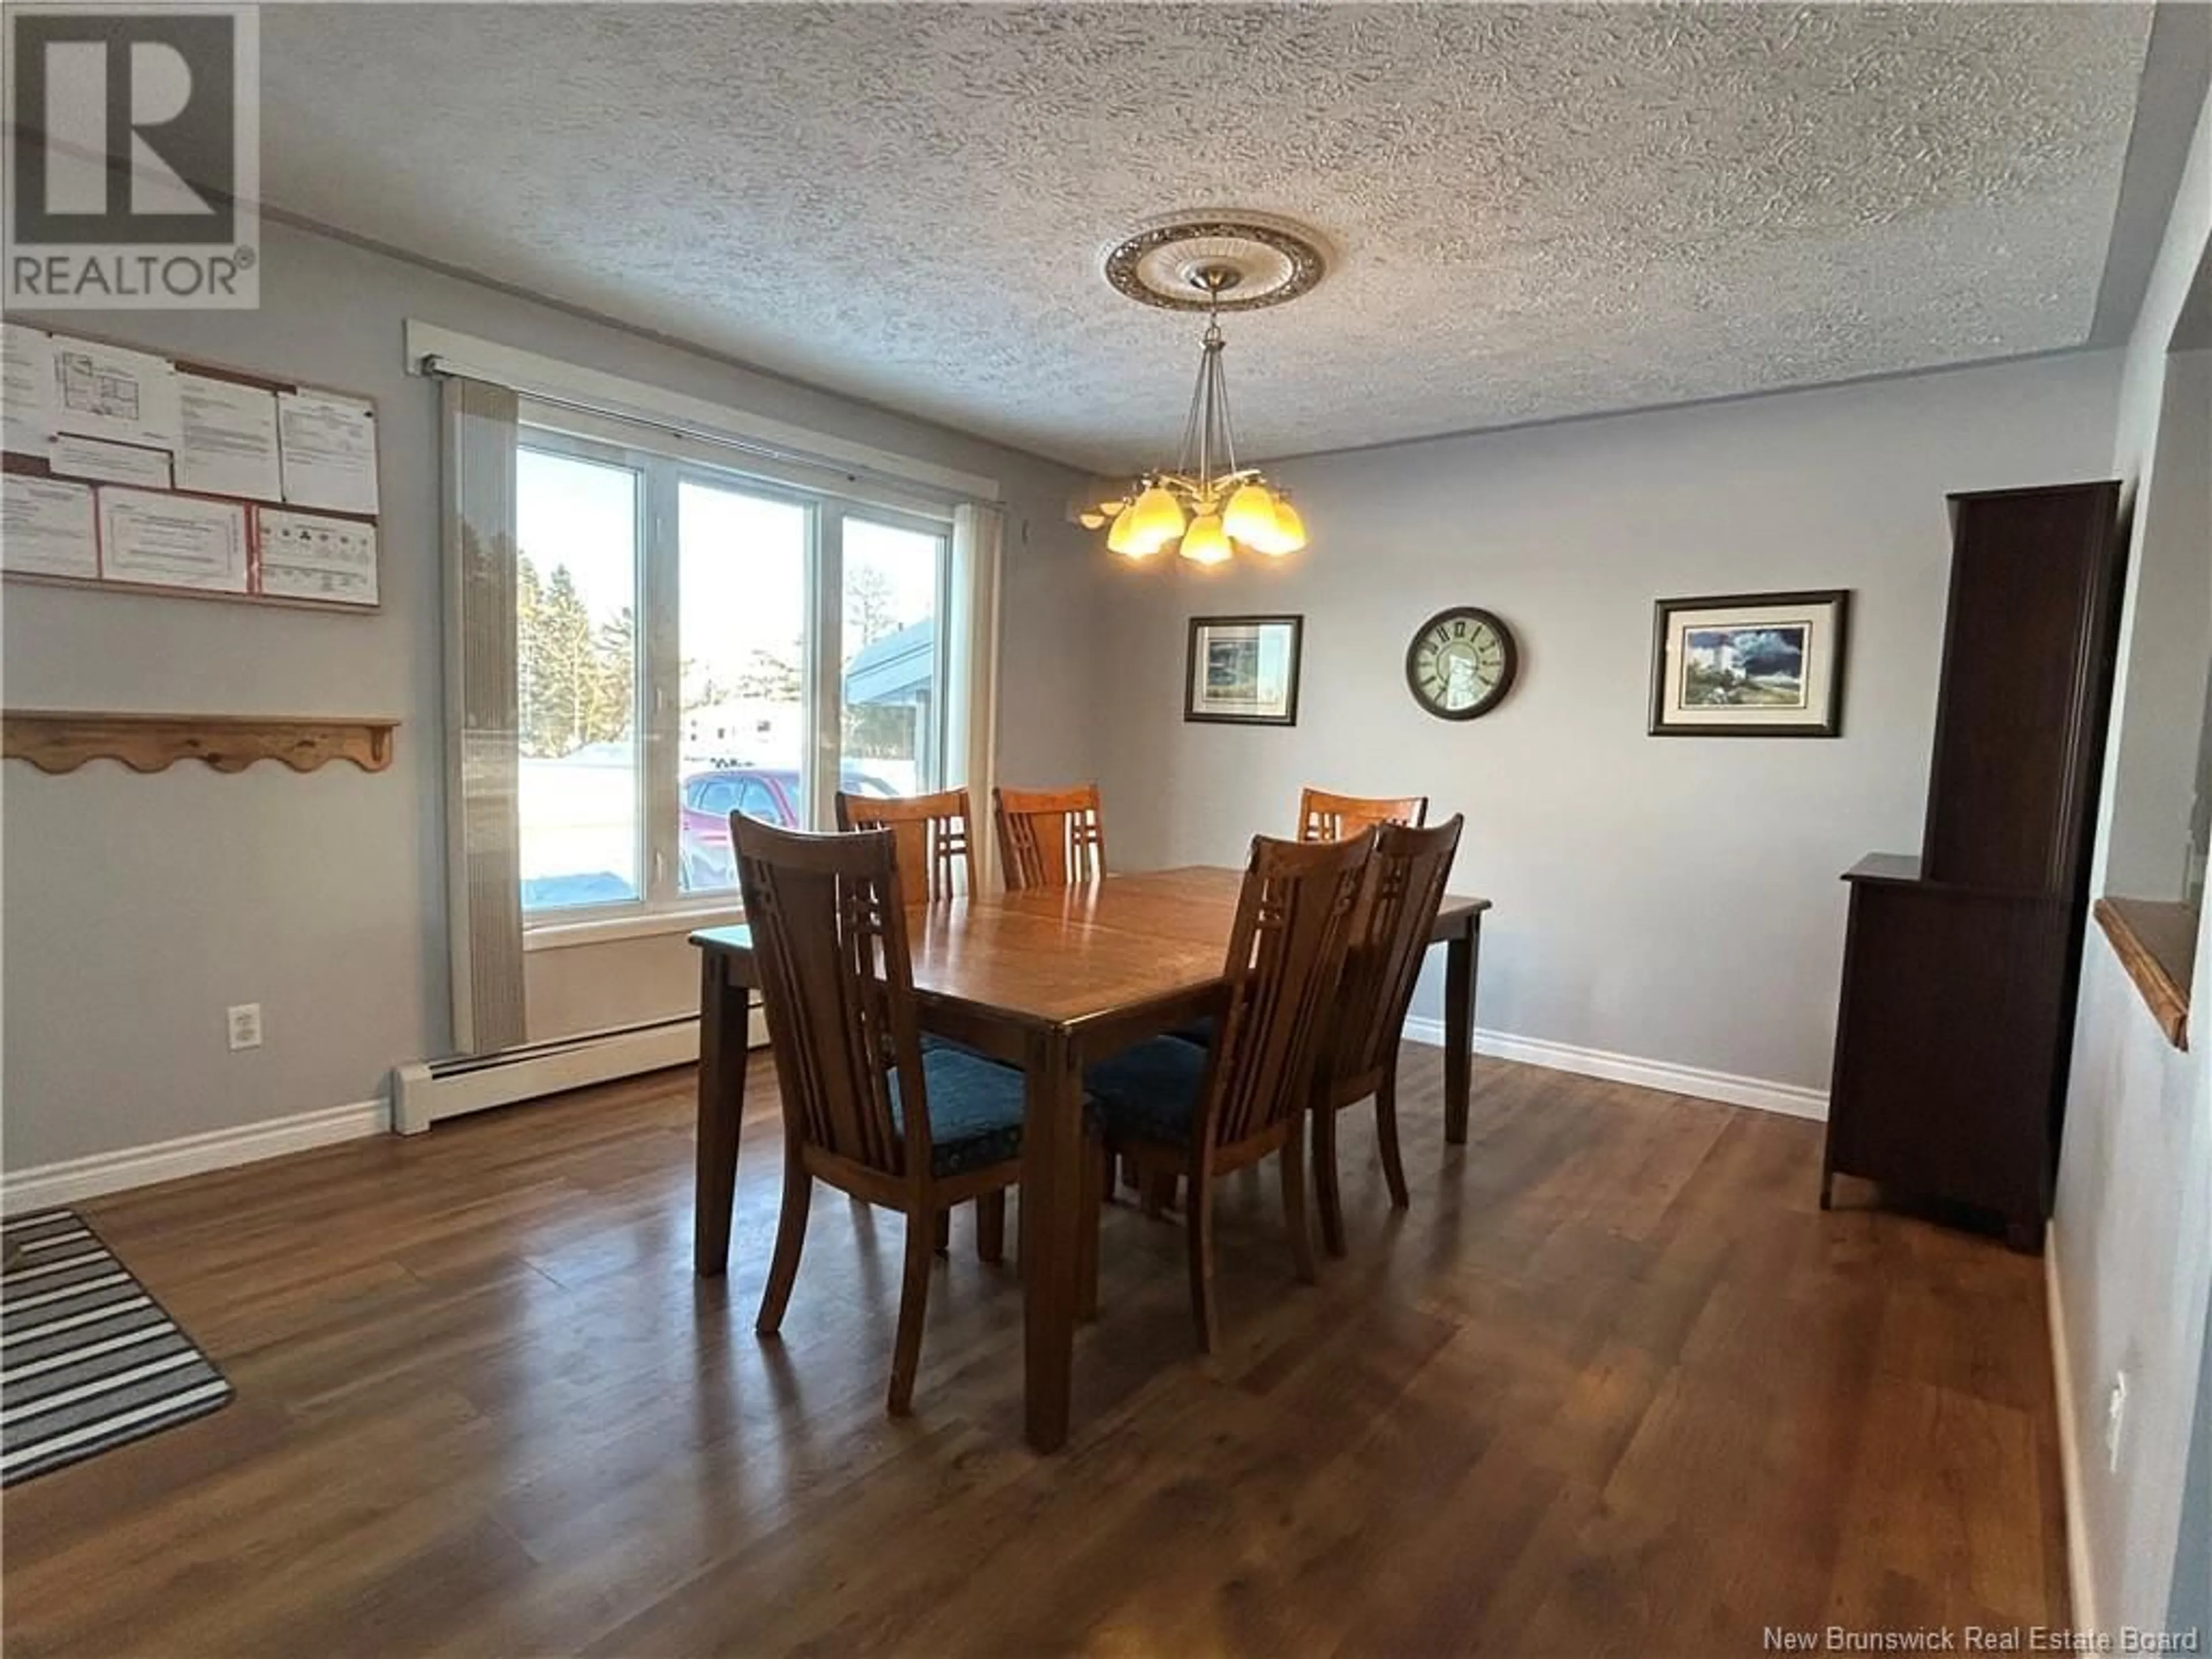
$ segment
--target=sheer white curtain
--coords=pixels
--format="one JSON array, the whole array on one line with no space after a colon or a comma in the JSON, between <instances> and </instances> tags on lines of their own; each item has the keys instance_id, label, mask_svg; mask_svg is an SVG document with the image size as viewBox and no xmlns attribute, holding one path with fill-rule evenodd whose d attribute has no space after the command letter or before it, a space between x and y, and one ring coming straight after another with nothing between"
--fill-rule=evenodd
<instances>
[{"instance_id":1,"label":"sheer white curtain","mask_svg":"<svg viewBox=\"0 0 2212 1659\"><path fill-rule=\"evenodd\" d=\"M979 881L986 892L998 885L1000 860L994 826L989 824L991 789L995 781L999 638L998 614L1003 514L998 506L970 502L954 509L951 581L954 599L948 665L947 706L955 712L955 727L946 757L946 784L969 790Z\"/></svg>"}]
</instances>

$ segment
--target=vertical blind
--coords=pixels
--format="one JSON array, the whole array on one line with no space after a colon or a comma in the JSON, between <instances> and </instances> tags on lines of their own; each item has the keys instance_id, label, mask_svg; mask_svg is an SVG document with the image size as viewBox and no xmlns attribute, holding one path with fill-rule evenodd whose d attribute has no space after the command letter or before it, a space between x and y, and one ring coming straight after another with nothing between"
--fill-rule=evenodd
<instances>
[{"instance_id":1,"label":"vertical blind","mask_svg":"<svg viewBox=\"0 0 2212 1659\"><path fill-rule=\"evenodd\" d=\"M515 497L517 398L511 389L454 376L442 380L446 477L443 532L445 556L449 943L454 1046L463 1054L487 1054L520 1045L526 1032L520 863Z\"/></svg>"}]
</instances>

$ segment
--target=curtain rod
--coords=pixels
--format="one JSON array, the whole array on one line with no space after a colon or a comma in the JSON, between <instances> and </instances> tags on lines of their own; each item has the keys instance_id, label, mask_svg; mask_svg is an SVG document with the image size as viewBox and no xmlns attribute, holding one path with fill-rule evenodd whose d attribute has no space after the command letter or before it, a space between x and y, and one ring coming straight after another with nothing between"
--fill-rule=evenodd
<instances>
[{"instance_id":1,"label":"curtain rod","mask_svg":"<svg viewBox=\"0 0 2212 1659\"><path fill-rule=\"evenodd\" d=\"M672 421L666 416L612 403L592 401L526 383L526 377L477 369L466 363L433 352L419 359L419 371L428 376L473 379L504 387L534 402L584 415L618 419L682 439L763 459L803 467L854 483L874 483L929 500L957 503L972 498L899 473L823 458ZM996 501L975 501L978 507L997 507Z\"/></svg>"}]
</instances>

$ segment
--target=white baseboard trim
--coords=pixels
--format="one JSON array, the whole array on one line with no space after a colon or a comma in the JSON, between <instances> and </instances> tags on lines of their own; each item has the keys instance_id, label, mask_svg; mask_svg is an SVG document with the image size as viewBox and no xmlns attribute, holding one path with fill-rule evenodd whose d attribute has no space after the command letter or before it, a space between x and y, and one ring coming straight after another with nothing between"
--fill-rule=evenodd
<instances>
[{"instance_id":1,"label":"white baseboard trim","mask_svg":"<svg viewBox=\"0 0 2212 1659\"><path fill-rule=\"evenodd\" d=\"M0 1212L14 1214L385 1133L390 1126L387 1102L380 1098L22 1170L9 1171L0 1181Z\"/></svg>"},{"instance_id":2,"label":"white baseboard trim","mask_svg":"<svg viewBox=\"0 0 2212 1659\"><path fill-rule=\"evenodd\" d=\"M2067 1547L2070 1609L2069 1626L2075 1630L2100 1631L2091 1561L2081 1463L2058 1257L2058 1230L2055 1221L2046 1224L2044 1253L2047 1314L2051 1348Z\"/></svg>"},{"instance_id":3,"label":"white baseboard trim","mask_svg":"<svg viewBox=\"0 0 2212 1659\"><path fill-rule=\"evenodd\" d=\"M1826 1120L1828 1097L1824 1091L1480 1029L1474 1035L1474 1050L1478 1054L1656 1090L1808 1119ZM1443 1021L1421 1016L1410 1016L1404 1025L1405 1037L1431 1046L1444 1046Z\"/></svg>"}]
</instances>

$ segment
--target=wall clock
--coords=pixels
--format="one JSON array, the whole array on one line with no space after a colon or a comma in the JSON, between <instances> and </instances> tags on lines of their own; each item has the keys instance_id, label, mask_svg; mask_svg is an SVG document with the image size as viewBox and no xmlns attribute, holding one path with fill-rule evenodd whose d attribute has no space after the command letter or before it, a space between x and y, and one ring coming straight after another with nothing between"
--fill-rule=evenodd
<instances>
[{"instance_id":1,"label":"wall clock","mask_svg":"<svg viewBox=\"0 0 2212 1659\"><path fill-rule=\"evenodd\" d=\"M1500 618L1486 610L1458 605L1440 612L1425 622L1412 640L1406 655L1406 677L1413 697L1425 711L1439 718L1457 720L1472 720L1492 710L1510 690L1517 666L1517 646L1511 631Z\"/></svg>"}]
</instances>

